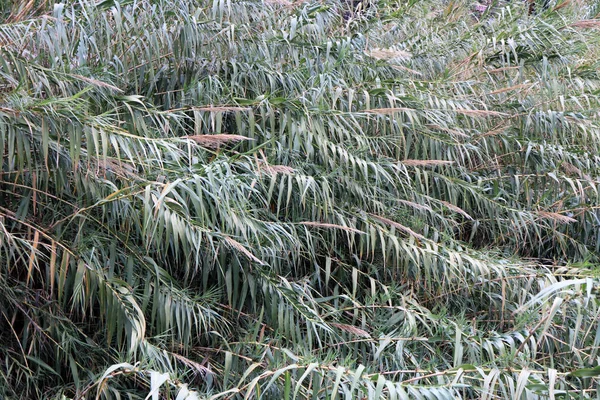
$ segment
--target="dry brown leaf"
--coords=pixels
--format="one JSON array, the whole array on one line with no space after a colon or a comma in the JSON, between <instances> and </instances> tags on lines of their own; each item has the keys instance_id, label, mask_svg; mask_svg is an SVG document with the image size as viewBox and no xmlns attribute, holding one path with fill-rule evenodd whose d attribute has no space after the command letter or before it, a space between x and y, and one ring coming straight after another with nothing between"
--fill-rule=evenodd
<instances>
[{"instance_id":1,"label":"dry brown leaf","mask_svg":"<svg viewBox=\"0 0 600 400\"><path fill-rule=\"evenodd\" d=\"M183 356L179 354L175 353L171 353L174 357L185 365L189 367L193 370L195 370L203 376L211 372L210 370L202 365Z\"/></svg>"}]
</instances>

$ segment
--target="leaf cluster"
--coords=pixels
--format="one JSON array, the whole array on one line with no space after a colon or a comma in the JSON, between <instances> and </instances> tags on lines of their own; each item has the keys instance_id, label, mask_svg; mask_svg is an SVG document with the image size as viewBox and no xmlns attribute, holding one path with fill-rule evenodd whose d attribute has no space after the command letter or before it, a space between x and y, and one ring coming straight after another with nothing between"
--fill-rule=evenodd
<instances>
[{"instance_id":1,"label":"leaf cluster","mask_svg":"<svg viewBox=\"0 0 600 400\"><path fill-rule=\"evenodd\" d=\"M592 398L596 393L600 339L597 262L600 245L600 147L597 6L583 1L557 1L529 16L524 2L495 1L481 14L470 1L311 1L263 0L207 1L163 0L105 1L78 0L60 3L36 2L0 6L0 153L0 397L69 399L368 398Z\"/></svg>"}]
</instances>

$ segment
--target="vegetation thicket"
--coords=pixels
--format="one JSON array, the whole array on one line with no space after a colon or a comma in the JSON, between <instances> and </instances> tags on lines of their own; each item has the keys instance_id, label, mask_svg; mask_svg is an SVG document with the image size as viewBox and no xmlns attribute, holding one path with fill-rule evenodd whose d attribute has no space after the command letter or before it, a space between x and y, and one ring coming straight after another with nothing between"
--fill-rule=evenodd
<instances>
[{"instance_id":1,"label":"vegetation thicket","mask_svg":"<svg viewBox=\"0 0 600 400\"><path fill-rule=\"evenodd\" d=\"M600 352L600 311L598 261L600 242L600 6L594 1L558 0L528 16L528 2L495 1L486 9L471 1L385 0L357 3L338 0L121 0L30 1L0 3L0 310L0 398L11 399L526 399L597 398Z\"/></svg>"}]
</instances>

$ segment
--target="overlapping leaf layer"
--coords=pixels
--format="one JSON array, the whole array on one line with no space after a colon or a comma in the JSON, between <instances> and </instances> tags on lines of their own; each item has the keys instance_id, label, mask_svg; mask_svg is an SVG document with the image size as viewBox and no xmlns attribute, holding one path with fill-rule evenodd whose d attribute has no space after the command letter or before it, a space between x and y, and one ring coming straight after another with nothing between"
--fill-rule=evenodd
<instances>
[{"instance_id":1,"label":"overlapping leaf layer","mask_svg":"<svg viewBox=\"0 0 600 400\"><path fill-rule=\"evenodd\" d=\"M527 3L497 1L485 8L468 1L301 1L82 0L57 3L35 1L3 6L0 38L0 398L104 399L137 398L395 399L596 397L600 336L597 263L600 246L600 145L599 6L584 1L552 1L529 16Z\"/></svg>"}]
</instances>

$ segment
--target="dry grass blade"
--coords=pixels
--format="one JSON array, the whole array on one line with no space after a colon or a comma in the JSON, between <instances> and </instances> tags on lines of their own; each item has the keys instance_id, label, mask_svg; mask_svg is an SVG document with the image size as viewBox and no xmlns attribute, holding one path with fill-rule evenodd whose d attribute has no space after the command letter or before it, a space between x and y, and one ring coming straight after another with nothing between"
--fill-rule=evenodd
<instances>
[{"instance_id":1,"label":"dry grass blade","mask_svg":"<svg viewBox=\"0 0 600 400\"><path fill-rule=\"evenodd\" d=\"M425 160L409 159L405 159L407 160L402 160L401 163L406 166L424 167L429 166L451 165L454 164L454 161L442 160Z\"/></svg>"},{"instance_id":2,"label":"dry grass blade","mask_svg":"<svg viewBox=\"0 0 600 400\"><path fill-rule=\"evenodd\" d=\"M209 373L213 373L210 370L199 363L193 361L188 358L176 353L171 353L174 357L174 358L178 360L187 366L196 371L202 376L204 376Z\"/></svg>"},{"instance_id":3,"label":"dry grass blade","mask_svg":"<svg viewBox=\"0 0 600 400\"><path fill-rule=\"evenodd\" d=\"M370 215L375 219L379 221L394 227L410 235L420 239L422 240L426 240L426 238L422 235L415 232L411 229L399 223L389 219L373 214L368 214Z\"/></svg>"},{"instance_id":4,"label":"dry grass blade","mask_svg":"<svg viewBox=\"0 0 600 400\"><path fill-rule=\"evenodd\" d=\"M0 398L92 397L163 398L292 397L397 398L518 398L518 394L536 397L541 387L593 397L594 389L571 374L600 356L600 311L590 300L600 282L588 267L598 264L600 145L597 64L599 15L590 0L555 0L528 18L525 1L479 0L487 15L474 15L475 0L398 2L349 0L280 0L191 2L167 0L4 0L0 13L0 164L0 326L0 342L4 350Z\"/></svg>"},{"instance_id":5,"label":"dry grass blade","mask_svg":"<svg viewBox=\"0 0 600 400\"><path fill-rule=\"evenodd\" d=\"M351 325L338 323L330 323L330 325L335 327L339 329L350 333L360 337L370 338L371 336L369 333L364 330Z\"/></svg>"},{"instance_id":6,"label":"dry grass blade","mask_svg":"<svg viewBox=\"0 0 600 400\"><path fill-rule=\"evenodd\" d=\"M4 113L8 113L14 115L19 115L19 112L16 110L8 108L2 107L0 105L0 112Z\"/></svg>"},{"instance_id":7,"label":"dry grass blade","mask_svg":"<svg viewBox=\"0 0 600 400\"><path fill-rule=\"evenodd\" d=\"M25 2L14 2L13 9L13 13L7 18L7 22L12 23L19 22L27 18L32 15L40 12L49 6L50 2L49 0L41 0L37 5L35 0L30 0Z\"/></svg>"},{"instance_id":8,"label":"dry grass blade","mask_svg":"<svg viewBox=\"0 0 600 400\"><path fill-rule=\"evenodd\" d=\"M331 228L343 230L349 232L362 234L366 233L362 231L357 229L340 225L337 224L323 223L307 221L300 222L300 224L307 226L319 227L324 228Z\"/></svg>"}]
</instances>

